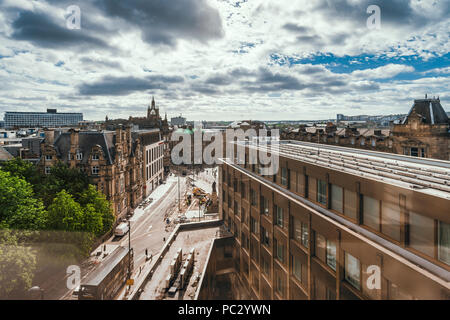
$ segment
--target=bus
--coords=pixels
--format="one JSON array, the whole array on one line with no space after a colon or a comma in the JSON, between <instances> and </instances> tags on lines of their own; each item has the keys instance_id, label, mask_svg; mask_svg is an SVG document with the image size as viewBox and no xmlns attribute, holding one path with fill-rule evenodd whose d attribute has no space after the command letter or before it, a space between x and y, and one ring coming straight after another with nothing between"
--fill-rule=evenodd
<instances>
[{"instance_id":1,"label":"bus","mask_svg":"<svg viewBox=\"0 0 450 320\"><path fill-rule=\"evenodd\" d=\"M128 275L129 261L131 269L130 272L131 275L134 266L133 249L129 250L125 247L119 246L99 265L95 271L82 281L78 295L78 300L113 300L126 283Z\"/></svg>"}]
</instances>

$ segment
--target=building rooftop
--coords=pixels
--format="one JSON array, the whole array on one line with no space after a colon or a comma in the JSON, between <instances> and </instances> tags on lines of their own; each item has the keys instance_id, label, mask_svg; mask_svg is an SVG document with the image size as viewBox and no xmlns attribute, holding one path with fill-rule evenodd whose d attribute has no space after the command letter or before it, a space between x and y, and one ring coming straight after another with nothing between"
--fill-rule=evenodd
<instances>
[{"instance_id":1,"label":"building rooftop","mask_svg":"<svg viewBox=\"0 0 450 320\"><path fill-rule=\"evenodd\" d=\"M402 124L407 124L409 119L413 114L417 114L421 118L423 123L430 124L449 124L449 119L441 104L439 99L425 99L415 100L413 105L408 114L403 120Z\"/></svg>"},{"instance_id":2,"label":"building rooftop","mask_svg":"<svg viewBox=\"0 0 450 320\"><path fill-rule=\"evenodd\" d=\"M450 199L450 162L425 158L419 158L380 152L371 151L305 142L283 140L268 149L267 146L257 146L251 142L245 142L251 148L256 148L259 150L266 150L270 153L275 154L288 158L347 173L374 180L381 181L391 184L440 197Z\"/></svg>"},{"instance_id":3,"label":"building rooftop","mask_svg":"<svg viewBox=\"0 0 450 320\"><path fill-rule=\"evenodd\" d=\"M220 230L219 226L205 227L198 228L191 230L184 230L179 232L167 252L163 257L159 266L156 270L154 274L145 286L140 298L142 300L169 299L194 299L197 287L192 285L195 280L195 274L199 274L203 272L205 266L208 262L208 254L215 238ZM169 297L165 292L164 286L166 277L169 273L169 266L172 261L175 254L181 248L182 250L183 264L191 249L195 247L195 255L193 271L185 290L179 291L173 297Z\"/></svg>"},{"instance_id":4,"label":"building rooftop","mask_svg":"<svg viewBox=\"0 0 450 320\"><path fill-rule=\"evenodd\" d=\"M7 161L13 159L13 156L5 149L1 146L0 147L0 161Z\"/></svg>"}]
</instances>

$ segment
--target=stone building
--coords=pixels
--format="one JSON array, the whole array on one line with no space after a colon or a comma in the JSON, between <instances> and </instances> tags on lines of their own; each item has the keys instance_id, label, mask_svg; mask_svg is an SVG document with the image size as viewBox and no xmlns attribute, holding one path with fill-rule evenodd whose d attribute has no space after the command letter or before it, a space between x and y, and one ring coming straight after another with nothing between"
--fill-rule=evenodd
<instances>
[{"instance_id":1,"label":"stone building","mask_svg":"<svg viewBox=\"0 0 450 320\"><path fill-rule=\"evenodd\" d=\"M147 117L129 117L129 119L116 119L112 120L106 117L105 122L103 128L107 130L115 130L115 128L123 125L127 125L136 127L140 130L159 129L161 133L161 137L164 143L163 146L163 167L166 173L169 171L170 161L170 148L169 143L171 130L167 118L167 113L164 119L161 118L160 111L159 107L156 104L154 97L152 97L151 103L147 109Z\"/></svg>"},{"instance_id":2,"label":"stone building","mask_svg":"<svg viewBox=\"0 0 450 320\"><path fill-rule=\"evenodd\" d=\"M310 126L302 125L295 129L283 130L280 134L281 140L294 140L333 145L406 155L410 156L432 158L443 160L450 160L450 134L449 119L441 105L439 99L426 99L415 100L413 106L407 116L399 123L394 123L390 129L344 127L339 129L334 123L330 122L325 126L316 125Z\"/></svg>"},{"instance_id":3,"label":"stone building","mask_svg":"<svg viewBox=\"0 0 450 320\"><path fill-rule=\"evenodd\" d=\"M53 166L60 161L72 168L76 168L85 172L97 186L98 190L104 193L107 199L111 201L116 216L121 217L127 214L142 201L144 186L144 179L143 175L144 161L142 143L141 139L133 135L130 126L125 129L119 128L114 131L81 131L77 129L72 129L67 132L56 132L48 129L45 133L45 139L42 145L42 156L38 164L43 173L48 174Z\"/></svg>"},{"instance_id":4,"label":"stone building","mask_svg":"<svg viewBox=\"0 0 450 320\"><path fill-rule=\"evenodd\" d=\"M414 100L414 104L408 114L402 122L394 125L392 132L394 143L393 148L395 153L411 156L431 158L446 160L450 160L450 123L448 117L440 103L440 99L431 99L426 96L425 99Z\"/></svg>"}]
</instances>

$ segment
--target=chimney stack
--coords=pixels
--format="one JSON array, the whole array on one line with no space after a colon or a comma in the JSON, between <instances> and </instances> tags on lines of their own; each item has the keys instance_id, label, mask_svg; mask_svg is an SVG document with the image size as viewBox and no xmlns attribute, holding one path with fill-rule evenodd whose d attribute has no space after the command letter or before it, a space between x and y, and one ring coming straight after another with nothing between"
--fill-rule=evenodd
<instances>
[{"instance_id":1,"label":"chimney stack","mask_svg":"<svg viewBox=\"0 0 450 320\"><path fill-rule=\"evenodd\" d=\"M54 143L54 135L55 133L53 129L49 129L45 128L44 130L45 138L45 144L48 145L53 145Z\"/></svg>"}]
</instances>

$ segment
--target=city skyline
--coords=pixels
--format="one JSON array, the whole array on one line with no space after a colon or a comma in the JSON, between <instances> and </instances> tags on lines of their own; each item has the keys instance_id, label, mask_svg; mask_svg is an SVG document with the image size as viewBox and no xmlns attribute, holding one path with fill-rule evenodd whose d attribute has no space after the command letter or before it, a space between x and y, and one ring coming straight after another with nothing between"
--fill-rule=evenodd
<instances>
[{"instance_id":1,"label":"city skyline","mask_svg":"<svg viewBox=\"0 0 450 320\"><path fill-rule=\"evenodd\" d=\"M310 2L228 1L200 0L142 3L135 0L120 4L109 1L5 1L0 1L1 12L0 17L0 78L3 84L0 102L0 116L6 111L40 111L54 107L63 112L82 112L89 120L104 120L106 115L111 118L127 118L131 115L144 114L153 94L162 113L167 112L169 118L182 113L189 120L241 120L245 119L274 120L298 119L311 120L335 118L336 114L355 115L406 114L413 100L426 95L440 97L444 109L448 112L450 67L448 34L450 5L444 2L426 3L414 0L384 1L320 1ZM81 15L80 29L68 29L66 20L69 16L65 10L71 5L79 6ZM370 5L380 6L381 29L368 29L367 20L371 15L367 10Z\"/></svg>"}]
</instances>

